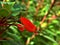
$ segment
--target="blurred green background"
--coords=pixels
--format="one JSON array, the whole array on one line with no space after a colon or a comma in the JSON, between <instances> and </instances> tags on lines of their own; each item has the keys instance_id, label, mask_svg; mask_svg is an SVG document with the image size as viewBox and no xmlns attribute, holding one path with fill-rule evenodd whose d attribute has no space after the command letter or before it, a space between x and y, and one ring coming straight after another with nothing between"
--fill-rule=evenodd
<instances>
[{"instance_id":1,"label":"blurred green background","mask_svg":"<svg viewBox=\"0 0 60 45\"><path fill-rule=\"evenodd\" d=\"M35 27L39 27L40 28L38 32L38 36L37 34L32 40L30 40L29 44L26 45L28 45L60 45L60 0L0 0L0 18L3 17L4 17L8 18L8 19L7 19L9 24L17 23L21 23L20 22L16 20L19 20L20 16L23 16L27 18L33 23L37 26ZM25 30L24 32L18 31L20 30L16 27L18 26L11 25L10 27L6 29L6 30L2 35L1 37L3 38L7 38L7 40L2 40L4 41L0 40L0 45L25 45L27 40L31 38L31 37L34 33L29 32ZM42 24L40 24L43 19L46 14L46 17ZM0 25L0 31L2 31L1 28L7 28L5 27L1 27ZM9 18L7 17L11 17Z\"/></svg>"}]
</instances>

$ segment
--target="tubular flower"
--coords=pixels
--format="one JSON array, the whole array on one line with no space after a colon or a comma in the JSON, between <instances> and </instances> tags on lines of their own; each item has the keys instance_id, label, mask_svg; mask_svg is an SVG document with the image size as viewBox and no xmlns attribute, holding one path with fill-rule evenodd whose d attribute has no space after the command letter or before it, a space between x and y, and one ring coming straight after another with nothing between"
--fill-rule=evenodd
<instances>
[{"instance_id":1,"label":"tubular flower","mask_svg":"<svg viewBox=\"0 0 60 45\"><path fill-rule=\"evenodd\" d=\"M36 32L36 26L32 23L26 18L25 17L21 17L20 20L20 21L24 26L27 31L32 32Z\"/></svg>"},{"instance_id":2,"label":"tubular flower","mask_svg":"<svg viewBox=\"0 0 60 45\"><path fill-rule=\"evenodd\" d=\"M17 26L20 31L24 31L24 26L21 24L17 24Z\"/></svg>"}]
</instances>

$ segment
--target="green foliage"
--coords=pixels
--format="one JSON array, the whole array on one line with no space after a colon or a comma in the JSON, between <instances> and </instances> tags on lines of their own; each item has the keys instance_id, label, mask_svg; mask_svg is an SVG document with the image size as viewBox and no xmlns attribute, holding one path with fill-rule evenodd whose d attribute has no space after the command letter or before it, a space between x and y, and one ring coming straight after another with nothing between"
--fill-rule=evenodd
<instances>
[{"instance_id":1,"label":"green foliage","mask_svg":"<svg viewBox=\"0 0 60 45\"><path fill-rule=\"evenodd\" d=\"M9 11L3 8L1 9L0 10L0 17L5 17L9 15Z\"/></svg>"},{"instance_id":2,"label":"green foliage","mask_svg":"<svg viewBox=\"0 0 60 45\"><path fill-rule=\"evenodd\" d=\"M43 18L49 10L51 5L51 0L47 1L49 0L43 0L45 1L40 0L41 3L39 3L43 6L42 7L41 6L37 12L38 12L36 15L36 10L38 3L38 1L36 0L29 0L31 1L26 0L22 1L23 0L6 0L6 2L4 2L0 1L0 19L2 17L6 17L9 19L7 21L8 22L9 21L8 25L9 24L17 24L21 22L18 21L21 16L23 16L27 18L33 23L37 26L35 27L39 27L40 29L38 31L38 35L36 35L34 39L32 39L29 43L29 45L60 45L60 4L59 6L54 4L48 15L45 20L42 24L41 26L40 22L41 22ZM6 29L6 30L2 36L2 38L7 38L7 40L3 40L3 42L1 39L0 43L1 42L0 44L3 45L25 45L28 38L29 40L30 38L34 33L29 32L25 30L26 31L22 32L18 29L16 25L11 25L10 27ZM52 15L57 15L55 16L58 18L54 19L49 20L49 17L50 19ZM1 5L4 4L4 6ZM57 0L55 1L58 2ZM29 5L28 3L29 1ZM1 30L1 26L0 28ZM9 18L8 17L11 17Z\"/></svg>"}]
</instances>

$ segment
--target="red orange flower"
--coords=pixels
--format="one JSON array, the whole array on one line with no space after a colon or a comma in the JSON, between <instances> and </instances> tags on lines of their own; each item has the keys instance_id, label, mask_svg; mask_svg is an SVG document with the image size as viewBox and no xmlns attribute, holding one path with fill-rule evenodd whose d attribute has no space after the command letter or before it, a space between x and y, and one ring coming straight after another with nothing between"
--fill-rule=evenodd
<instances>
[{"instance_id":1,"label":"red orange flower","mask_svg":"<svg viewBox=\"0 0 60 45\"><path fill-rule=\"evenodd\" d=\"M24 31L24 26L21 24L17 24L17 26L20 31Z\"/></svg>"},{"instance_id":2,"label":"red orange flower","mask_svg":"<svg viewBox=\"0 0 60 45\"><path fill-rule=\"evenodd\" d=\"M36 32L36 26L26 18L24 17L22 17L19 19L20 21L24 26L27 31L32 32Z\"/></svg>"}]
</instances>

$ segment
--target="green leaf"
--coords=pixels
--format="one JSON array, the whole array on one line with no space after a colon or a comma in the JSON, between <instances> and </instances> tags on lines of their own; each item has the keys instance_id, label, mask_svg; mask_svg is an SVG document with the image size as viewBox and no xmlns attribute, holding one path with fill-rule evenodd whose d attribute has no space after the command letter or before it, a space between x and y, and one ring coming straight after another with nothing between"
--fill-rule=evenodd
<instances>
[{"instance_id":1,"label":"green leaf","mask_svg":"<svg viewBox=\"0 0 60 45\"><path fill-rule=\"evenodd\" d=\"M4 17L9 16L9 11L7 9L1 8L0 11L0 17Z\"/></svg>"},{"instance_id":2,"label":"green leaf","mask_svg":"<svg viewBox=\"0 0 60 45\"><path fill-rule=\"evenodd\" d=\"M60 45L57 43L53 43L53 45Z\"/></svg>"},{"instance_id":3,"label":"green leaf","mask_svg":"<svg viewBox=\"0 0 60 45\"><path fill-rule=\"evenodd\" d=\"M40 15L45 15L48 11L50 7L50 5L48 4L40 11Z\"/></svg>"},{"instance_id":4,"label":"green leaf","mask_svg":"<svg viewBox=\"0 0 60 45\"><path fill-rule=\"evenodd\" d=\"M56 34L50 30L44 30L51 35L56 36Z\"/></svg>"},{"instance_id":5,"label":"green leaf","mask_svg":"<svg viewBox=\"0 0 60 45\"><path fill-rule=\"evenodd\" d=\"M14 26L10 26L11 31L15 34L19 33L17 29L18 28Z\"/></svg>"},{"instance_id":6,"label":"green leaf","mask_svg":"<svg viewBox=\"0 0 60 45\"><path fill-rule=\"evenodd\" d=\"M9 11L11 11L11 9L13 6L15 2L0 2L2 4L4 4L4 8L8 10Z\"/></svg>"},{"instance_id":7,"label":"green leaf","mask_svg":"<svg viewBox=\"0 0 60 45\"><path fill-rule=\"evenodd\" d=\"M31 6L30 6L28 10L28 12L35 12L35 7Z\"/></svg>"},{"instance_id":8,"label":"green leaf","mask_svg":"<svg viewBox=\"0 0 60 45\"><path fill-rule=\"evenodd\" d=\"M53 42L57 43L55 40L48 36L42 34L41 36L42 36L47 39Z\"/></svg>"},{"instance_id":9,"label":"green leaf","mask_svg":"<svg viewBox=\"0 0 60 45\"><path fill-rule=\"evenodd\" d=\"M52 23L57 24L60 22L57 20L53 20Z\"/></svg>"}]
</instances>

